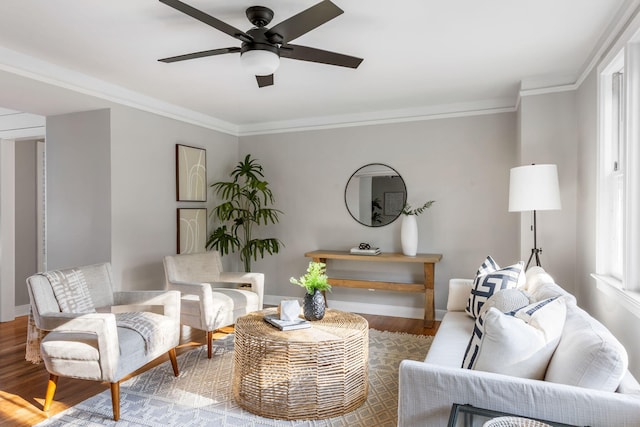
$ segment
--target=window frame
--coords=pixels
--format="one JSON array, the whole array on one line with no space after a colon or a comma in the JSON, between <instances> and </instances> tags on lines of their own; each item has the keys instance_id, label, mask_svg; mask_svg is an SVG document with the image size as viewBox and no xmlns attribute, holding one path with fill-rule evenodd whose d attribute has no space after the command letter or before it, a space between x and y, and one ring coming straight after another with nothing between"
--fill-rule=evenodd
<instances>
[{"instance_id":1,"label":"window frame","mask_svg":"<svg viewBox=\"0 0 640 427\"><path fill-rule=\"evenodd\" d=\"M640 317L640 254L640 119L640 44L640 30L626 39L626 41L620 40L603 61L598 69L598 127L597 201L596 224L596 273L592 274L596 281L597 288ZM608 137L607 132L611 132L611 122L607 123L607 117L611 117L611 75L622 67L625 76L624 91L624 135L620 146L622 161L620 167L624 176L623 235L622 277L616 277L609 272L606 263L606 234L607 227L604 222L610 219L603 204L607 196L603 178L606 170L607 156L604 146Z\"/></svg>"}]
</instances>

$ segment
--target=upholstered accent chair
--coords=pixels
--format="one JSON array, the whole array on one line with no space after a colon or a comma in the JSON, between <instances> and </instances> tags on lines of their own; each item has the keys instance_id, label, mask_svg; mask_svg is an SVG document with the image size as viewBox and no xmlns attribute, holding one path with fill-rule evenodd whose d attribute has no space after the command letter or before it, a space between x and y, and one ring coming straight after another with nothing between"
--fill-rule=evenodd
<instances>
[{"instance_id":1,"label":"upholstered accent chair","mask_svg":"<svg viewBox=\"0 0 640 427\"><path fill-rule=\"evenodd\" d=\"M260 273L230 272L224 272L219 251L211 251L206 253L183 254L172 256L166 256L163 261L165 270L167 289L176 290L182 292L181 303L181 324L207 332L208 357L212 358L212 341L214 332L223 327L233 325L238 317L257 310L261 310L263 306L264 284L264 274ZM245 288L238 288L237 285L250 285ZM229 287L230 283L237 287Z\"/></svg>"},{"instance_id":2,"label":"upholstered accent chair","mask_svg":"<svg viewBox=\"0 0 640 427\"><path fill-rule=\"evenodd\" d=\"M28 342L26 346L39 344L40 355L50 375L43 410L50 410L59 376L106 382L110 383L114 421L120 419L120 381L149 362L168 352L172 364L174 376L179 376L175 349L180 341L180 296L178 292L165 290L120 292L114 291L112 270L109 263L99 264L36 274L26 279L31 305L30 327L29 337L37 343Z\"/></svg>"}]
</instances>

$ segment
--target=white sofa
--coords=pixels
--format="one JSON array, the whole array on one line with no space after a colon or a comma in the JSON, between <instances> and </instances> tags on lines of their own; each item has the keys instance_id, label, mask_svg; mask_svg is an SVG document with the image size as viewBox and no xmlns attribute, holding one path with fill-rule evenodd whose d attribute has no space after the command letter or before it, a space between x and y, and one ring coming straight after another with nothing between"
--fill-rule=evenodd
<instances>
[{"instance_id":1,"label":"white sofa","mask_svg":"<svg viewBox=\"0 0 640 427\"><path fill-rule=\"evenodd\" d=\"M460 368L476 321L464 311L473 281L464 279L450 279L447 310L424 362L406 360L401 363L399 373L398 425L402 427L446 426L454 403L470 405L481 408L574 425L598 427L627 426L640 426L640 385L627 369L626 351L604 326L576 305L575 298L559 287L540 267L528 270L524 290L532 292L535 300L563 294L567 303L566 320L559 343L549 363L544 380L535 380L488 372ZM611 387L611 381L615 381L614 392L595 389Z\"/></svg>"}]
</instances>

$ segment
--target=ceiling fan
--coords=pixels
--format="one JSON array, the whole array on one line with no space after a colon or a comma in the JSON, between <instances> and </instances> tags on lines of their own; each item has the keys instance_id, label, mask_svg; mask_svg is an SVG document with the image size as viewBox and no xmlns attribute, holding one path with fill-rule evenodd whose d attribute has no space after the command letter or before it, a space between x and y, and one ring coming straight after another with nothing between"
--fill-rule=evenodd
<instances>
[{"instance_id":1,"label":"ceiling fan","mask_svg":"<svg viewBox=\"0 0 640 427\"><path fill-rule=\"evenodd\" d=\"M163 3L241 41L241 47L230 47L197 52L160 59L158 61L168 63L230 53L240 53L242 65L255 76L259 87L274 85L274 72L278 68L280 57L357 69L363 59L334 52L289 43L295 39L336 17L344 12L329 0L325 0L281 22L270 29L266 27L275 15L271 9L261 6L248 7L245 14L254 27L244 32L212 16L178 0L159 0Z\"/></svg>"}]
</instances>

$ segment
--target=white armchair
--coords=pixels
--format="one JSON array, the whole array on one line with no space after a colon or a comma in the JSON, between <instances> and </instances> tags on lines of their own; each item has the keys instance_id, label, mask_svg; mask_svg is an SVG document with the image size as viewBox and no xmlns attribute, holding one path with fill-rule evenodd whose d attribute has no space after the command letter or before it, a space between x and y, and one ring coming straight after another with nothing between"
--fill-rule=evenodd
<instances>
[{"instance_id":1,"label":"white armchair","mask_svg":"<svg viewBox=\"0 0 640 427\"><path fill-rule=\"evenodd\" d=\"M208 357L212 358L212 341L214 332L223 327L233 325L238 317L262 309L264 292L264 273L224 272L219 252L213 251L204 253L186 254L164 257L163 261L165 272L167 289L176 290L182 292L181 303L181 323L207 332L207 339ZM229 284L249 284L250 288L242 289L219 286L224 283Z\"/></svg>"},{"instance_id":2,"label":"white armchair","mask_svg":"<svg viewBox=\"0 0 640 427\"><path fill-rule=\"evenodd\" d=\"M50 375L43 408L46 412L51 405L60 376L106 382L110 383L114 421L120 418L120 380L165 353L169 353L174 375L179 376L175 349L179 343L180 333L180 306L179 293L174 291L149 291L113 292L111 264L105 263L37 274L26 279L30 298L32 318L39 330L48 331L40 343L40 354Z\"/></svg>"}]
</instances>

